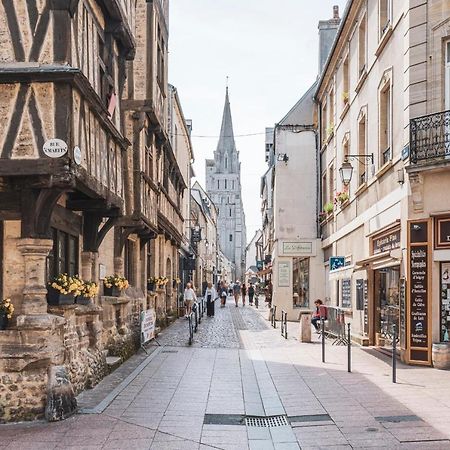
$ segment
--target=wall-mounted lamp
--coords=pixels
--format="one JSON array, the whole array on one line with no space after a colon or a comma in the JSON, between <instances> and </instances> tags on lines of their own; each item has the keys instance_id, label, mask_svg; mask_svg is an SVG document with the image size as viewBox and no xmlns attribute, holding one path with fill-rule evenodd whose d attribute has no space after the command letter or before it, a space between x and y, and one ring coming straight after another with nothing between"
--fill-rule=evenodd
<instances>
[{"instance_id":1,"label":"wall-mounted lamp","mask_svg":"<svg viewBox=\"0 0 450 450\"><path fill-rule=\"evenodd\" d=\"M373 166L374 162L374 158L373 153L370 154L346 155L343 163L339 171L342 182L344 186L348 186L350 183L352 178L353 168L349 160L354 159L362 160L363 159L368 162L363 164L368 165L369 161Z\"/></svg>"},{"instance_id":2,"label":"wall-mounted lamp","mask_svg":"<svg viewBox=\"0 0 450 450\"><path fill-rule=\"evenodd\" d=\"M277 156L277 161L278 161L282 162L281 161L285 162L286 165L289 159L288 155L285 153L279 153Z\"/></svg>"},{"instance_id":3,"label":"wall-mounted lamp","mask_svg":"<svg viewBox=\"0 0 450 450\"><path fill-rule=\"evenodd\" d=\"M397 180L400 185L403 185L405 182L404 169L402 168L397 171L398 180Z\"/></svg>"}]
</instances>

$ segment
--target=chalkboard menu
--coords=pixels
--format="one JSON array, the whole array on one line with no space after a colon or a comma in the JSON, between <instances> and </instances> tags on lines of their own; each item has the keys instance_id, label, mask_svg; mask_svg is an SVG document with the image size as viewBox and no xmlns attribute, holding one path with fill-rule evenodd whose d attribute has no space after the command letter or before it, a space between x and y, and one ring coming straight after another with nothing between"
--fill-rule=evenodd
<instances>
[{"instance_id":1,"label":"chalkboard menu","mask_svg":"<svg viewBox=\"0 0 450 450\"><path fill-rule=\"evenodd\" d=\"M368 280L364 280L364 331L365 335L368 335L369 331L368 309Z\"/></svg>"},{"instance_id":2,"label":"chalkboard menu","mask_svg":"<svg viewBox=\"0 0 450 450\"><path fill-rule=\"evenodd\" d=\"M405 277L401 277L399 281L399 296L400 318L400 331L399 335L401 348L406 348L406 286L406 281Z\"/></svg>"},{"instance_id":3,"label":"chalkboard menu","mask_svg":"<svg viewBox=\"0 0 450 450\"><path fill-rule=\"evenodd\" d=\"M409 284L408 315L409 323L408 330L409 334L408 338L409 342L409 360L412 362L426 364L431 362L430 354L431 338L428 323L430 303L430 289L429 282L430 260L429 221L422 221L420 222L409 222L409 229L408 250L409 272Z\"/></svg>"},{"instance_id":4,"label":"chalkboard menu","mask_svg":"<svg viewBox=\"0 0 450 450\"><path fill-rule=\"evenodd\" d=\"M341 293L342 307L347 308L351 308L351 279L349 278L345 278L347 279L342 279L341 286Z\"/></svg>"}]
</instances>

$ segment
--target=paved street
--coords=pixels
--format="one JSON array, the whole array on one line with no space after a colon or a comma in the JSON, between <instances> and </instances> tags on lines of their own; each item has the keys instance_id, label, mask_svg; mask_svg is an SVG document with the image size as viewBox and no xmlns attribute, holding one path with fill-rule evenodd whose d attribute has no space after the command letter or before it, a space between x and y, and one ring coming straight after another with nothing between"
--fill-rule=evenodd
<instances>
[{"instance_id":1,"label":"paved street","mask_svg":"<svg viewBox=\"0 0 450 450\"><path fill-rule=\"evenodd\" d=\"M39 423L0 426L0 449L202 449L251 450L340 449L450 449L450 380L447 372L399 365L397 385L390 382L390 368L383 356L377 357L363 349L353 348L353 373L346 372L346 348L327 345L327 364L321 364L320 343L302 344L296 338L298 326L289 323L289 340L282 339L279 329L273 330L265 319L267 311L264 307L258 311L249 306L236 308L230 300L225 308L216 308L215 318L204 317L192 347L187 346L187 321L181 318L158 338L161 347L152 347L149 356L142 354L130 360L93 390L79 397L84 412L61 423ZM272 417L271 421L254 419Z\"/></svg>"}]
</instances>

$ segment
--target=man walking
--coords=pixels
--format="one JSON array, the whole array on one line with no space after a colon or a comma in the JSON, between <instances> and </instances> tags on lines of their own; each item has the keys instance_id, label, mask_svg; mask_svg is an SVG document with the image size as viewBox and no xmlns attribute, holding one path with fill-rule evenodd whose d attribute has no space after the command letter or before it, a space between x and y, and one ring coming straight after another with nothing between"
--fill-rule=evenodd
<instances>
[{"instance_id":1,"label":"man walking","mask_svg":"<svg viewBox=\"0 0 450 450\"><path fill-rule=\"evenodd\" d=\"M235 306L238 307L238 303L240 295L241 289L240 283L238 279L234 284L233 287L233 293L235 301Z\"/></svg>"}]
</instances>

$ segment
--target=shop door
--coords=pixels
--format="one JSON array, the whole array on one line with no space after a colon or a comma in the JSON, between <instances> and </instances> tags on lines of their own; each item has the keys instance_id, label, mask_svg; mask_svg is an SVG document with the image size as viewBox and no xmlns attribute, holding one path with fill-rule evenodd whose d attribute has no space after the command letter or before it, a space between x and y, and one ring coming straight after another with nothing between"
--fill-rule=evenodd
<instances>
[{"instance_id":1,"label":"shop door","mask_svg":"<svg viewBox=\"0 0 450 450\"><path fill-rule=\"evenodd\" d=\"M399 295L399 288L400 272L399 267L393 267L391 268L380 269L374 271L375 305L375 345L382 347L392 347L393 337L393 325L395 324L399 331L400 306Z\"/></svg>"}]
</instances>

